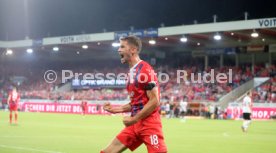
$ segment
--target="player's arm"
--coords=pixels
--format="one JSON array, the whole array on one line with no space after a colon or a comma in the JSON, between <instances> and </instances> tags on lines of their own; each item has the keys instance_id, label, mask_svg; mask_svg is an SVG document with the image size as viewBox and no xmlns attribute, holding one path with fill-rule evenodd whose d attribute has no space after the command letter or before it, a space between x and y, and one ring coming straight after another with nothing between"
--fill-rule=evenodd
<instances>
[{"instance_id":1,"label":"player's arm","mask_svg":"<svg viewBox=\"0 0 276 153\"><path fill-rule=\"evenodd\" d=\"M130 125L134 124L140 120L145 118L151 114L158 106L159 108L159 103L158 88L156 87L152 88L151 90L147 90L147 92L146 92L149 99L148 103L146 104L142 110L133 117L125 117L123 121L126 126L130 126Z\"/></svg>"},{"instance_id":2,"label":"player's arm","mask_svg":"<svg viewBox=\"0 0 276 153\"><path fill-rule=\"evenodd\" d=\"M130 103L120 106L116 107L112 107L110 103L108 101L106 104L105 102L103 109L104 107L104 110L109 112L112 113L118 113L129 112L131 111L131 107Z\"/></svg>"},{"instance_id":3,"label":"player's arm","mask_svg":"<svg viewBox=\"0 0 276 153\"><path fill-rule=\"evenodd\" d=\"M147 103L141 111L135 115L136 120L138 121L145 118L151 114L157 107L159 107L160 102L159 104L158 88L156 87L152 88L154 89L148 90L146 91L148 92L146 92L149 99L148 103Z\"/></svg>"}]
</instances>

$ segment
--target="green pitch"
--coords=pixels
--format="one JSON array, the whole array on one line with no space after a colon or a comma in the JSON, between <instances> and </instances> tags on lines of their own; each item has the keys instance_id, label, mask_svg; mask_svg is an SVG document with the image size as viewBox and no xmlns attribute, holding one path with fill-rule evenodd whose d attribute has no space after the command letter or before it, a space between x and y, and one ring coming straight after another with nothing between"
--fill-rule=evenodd
<instances>
[{"instance_id":1,"label":"green pitch","mask_svg":"<svg viewBox=\"0 0 276 153\"><path fill-rule=\"evenodd\" d=\"M123 127L120 116L95 116L89 115L84 118L80 115L57 114L39 113L19 113L19 125L9 125L8 120L8 112L0 111L0 153L97 153L109 143L113 138ZM253 121L248 133L242 133L241 128L241 121L217 120L187 120L184 124L178 119L163 119L164 132L169 153L271 153L276 151L276 121ZM134 152L139 153L146 153L146 148L143 146ZM131 152L127 149L126 153Z\"/></svg>"}]
</instances>

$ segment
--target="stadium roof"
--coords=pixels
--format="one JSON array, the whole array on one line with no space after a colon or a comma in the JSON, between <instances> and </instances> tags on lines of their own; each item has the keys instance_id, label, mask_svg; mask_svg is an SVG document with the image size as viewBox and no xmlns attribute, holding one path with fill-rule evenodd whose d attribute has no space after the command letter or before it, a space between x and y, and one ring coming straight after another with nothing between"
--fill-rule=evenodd
<instances>
[{"instance_id":1,"label":"stadium roof","mask_svg":"<svg viewBox=\"0 0 276 153\"><path fill-rule=\"evenodd\" d=\"M68 59L76 59L76 55L80 59L104 59L111 58L115 59L118 58L117 48L111 46L113 42L118 42L118 37L131 34L137 35L141 37L143 42L143 50L142 54L147 55L151 55L154 57L164 58L166 53L179 52L190 52L196 50L231 48L251 46L263 46L272 44L276 44L276 18L261 18L263 19L244 20L225 22L217 22L201 24L184 25L178 26L155 28L147 29L112 32L89 34L76 35L44 38L43 39L10 41L0 41L0 48L2 48L2 56L7 49L12 49L16 52L25 52L28 48L32 48L36 52L42 53L43 51L45 57L50 56L48 52L52 52L54 47L58 47L61 52L62 56L59 56L59 59L65 58ZM221 35L221 40L215 40L213 36L217 34ZM257 32L259 36L255 38L250 35L254 32ZM157 44L153 45L149 44L149 40L155 40ZM187 38L187 42L181 42L180 39L184 37ZM88 48L83 48L82 45L87 45Z\"/></svg>"},{"instance_id":2,"label":"stadium roof","mask_svg":"<svg viewBox=\"0 0 276 153\"><path fill-rule=\"evenodd\" d=\"M0 52L4 53L9 47L17 53L21 52L25 53L26 49L31 48L36 52L40 52L44 51L49 52L53 50L53 47L59 47L60 51L61 57L68 58L78 56L83 58L92 57L98 58L101 56L110 58L118 56L111 44L117 39L116 34L124 32L129 32L131 28L138 33L152 27L152 33L156 28L157 35L143 37L144 46L142 54L158 55L163 56L162 53L175 52L182 52L194 50L200 50L208 48L215 48L236 47L254 45L267 45L275 43L275 19L276 13L273 8L267 6L275 6L275 1L271 0L258 1L240 0L223 0L219 1L215 0L206 0L203 2L200 0L186 1L180 0L155 2L157 1L143 0L130 2L126 0L115 1L101 0L93 0L80 2L73 0L49 0L45 1L27 0L0 0ZM259 34L259 38L253 38L250 36L254 28ZM218 32L223 38L218 41L214 40L213 37ZM250 20L245 20L242 13L248 11ZM149 45L149 39L154 39L158 42L154 45ZM189 38L186 43L180 41L181 37ZM212 20L212 16L217 13L216 24ZM87 45L89 49L83 49L81 45ZM198 24L191 23L196 21ZM104 28L106 32L102 32Z\"/></svg>"}]
</instances>

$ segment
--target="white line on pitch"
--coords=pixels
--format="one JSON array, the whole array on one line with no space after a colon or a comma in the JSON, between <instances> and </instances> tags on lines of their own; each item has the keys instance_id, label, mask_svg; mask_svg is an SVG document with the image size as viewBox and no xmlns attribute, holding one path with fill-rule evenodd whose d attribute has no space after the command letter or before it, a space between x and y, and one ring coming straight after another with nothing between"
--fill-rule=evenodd
<instances>
[{"instance_id":1,"label":"white line on pitch","mask_svg":"<svg viewBox=\"0 0 276 153\"><path fill-rule=\"evenodd\" d=\"M42 150L31 148L24 147L10 146L4 145L0 145L0 147L4 148L13 149L19 150L34 151L38 152L51 153L61 153L63 152L52 151L46 150Z\"/></svg>"}]
</instances>

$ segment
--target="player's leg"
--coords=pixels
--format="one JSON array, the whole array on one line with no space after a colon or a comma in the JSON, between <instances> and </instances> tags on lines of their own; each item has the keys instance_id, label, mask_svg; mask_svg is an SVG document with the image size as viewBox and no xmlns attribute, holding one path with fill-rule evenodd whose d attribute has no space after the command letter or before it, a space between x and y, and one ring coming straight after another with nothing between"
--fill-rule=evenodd
<instances>
[{"instance_id":1,"label":"player's leg","mask_svg":"<svg viewBox=\"0 0 276 153\"><path fill-rule=\"evenodd\" d=\"M16 111L18 110L14 111L15 119L15 124L17 124L18 115L18 111Z\"/></svg>"},{"instance_id":2,"label":"player's leg","mask_svg":"<svg viewBox=\"0 0 276 153\"><path fill-rule=\"evenodd\" d=\"M243 119L244 119L242 127L242 131L245 132L246 132L248 128L250 123L251 123L251 120L250 113L243 113Z\"/></svg>"},{"instance_id":3,"label":"player's leg","mask_svg":"<svg viewBox=\"0 0 276 153\"><path fill-rule=\"evenodd\" d=\"M14 105L9 104L9 113L10 111L9 117L10 121L9 119L11 125L12 123L12 116L14 109Z\"/></svg>"},{"instance_id":4,"label":"player's leg","mask_svg":"<svg viewBox=\"0 0 276 153\"><path fill-rule=\"evenodd\" d=\"M241 127L243 132L246 132L245 125L246 125L245 122L247 120L243 120L243 122L242 127Z\"/></svg>"},{"instance_id":5,"label":"player's leg","mask_svg":"<svg viewBox=\"0 0 276 153\"><path fill-rule=\"evenodd\" d=\"M142 141L138 139L134 131L134 126L130 126L125 128L124 128L108 146L103 150L102 151L101 153L120 153L127 149L128 148L132 151L133 151L137 148L142 144Z\"/></svg>"},{"instance_id":6,"label":"player's leg","mask_svg":"<svg viewBox=\"0 0 276 153\"><path fill-rule=\"evenodd\" d=\"M242 128L243 132L247 132L250 122L250 120L244 120L243 123Z\"/></svg>"},{"instance_id":7,"label":"player's leg","mask_svg":"<svg viewBox=\"0 0 276 153\"><path fill-rule=\"evenodd\" d=\"M243 132L247 131L246 130L245 127L246 129L246 115L247 114L243 113L243 122L242 127L241 127Z\"/></svg>"},{"instance_id":8,"label":"player's leg","mask_svg":"<svg viewBox=\"0 0 276 153\"><path fill-rule=\"evenodd\" d=\"M127 147L123 144L116 138L114 138L112 142L110 142L112 143L108 145L105 149L100 152L102 153L120 153L127 149Z\"/></svg>"},{"instance_id":9,"label":"player's leg","mask_svg":"<svg viewBox=\"0 0 276 153\"><path fill-rule=\"evenodd\" d=\"M183 117L186 121L186 111L183 111Z\"/></svg>"},{"instance_id":10,"label":"player's leg","mask_svg":"<svg viewBox=\"0 0 276 153\"><path fill-rule=\"evenodd\" d=\"M183 111L181 113L181 122L186 122L185 113L187 112Z\"/></svg>"},{"instance_id":11,"label":"player's leg","mask_svg":"<svg viewBox=\"0 0 276 153\"><path fill-rule=\"evenodd\" d=\"M84 115L88 114L87 113L88 108L86 106L84 110Z\"/></svg>"},{"instance_id":12,"label":"player's leg","mask_svg":"<svg viewBox=\"0 0 276 153\"><path fill-rule=\"evenodd\" d=\"M249 112L247 117L246 124L246 132L248 130L249 126L251 123L251 114Z\"/></svg>"},{"instance_id":13,"label":"player's leg","mask_svg":"<svg viewBox=\"0 0 276 153\"><path fill-rule=\"evenodd\" d=\"M153 134L149 135L145 135L143 138L143 139L148 151L148 153L167 153L167 148L164 141L163 135L158 134L157 135L154 131Z\"/></svg>"},{"instance_id":14,"label":"player's leg","mask_svg":"<svg viewBox=\"0 0 276 153\"><path fill-rule=\"evenodd\" d=\"M10 110L9 119L10 124L12 124L12 110Z\"/></svg>"},{"instance_id":15,"label":"player's leg","mask_svg":"<svg viewBox=\"0 0 276 153\"><path fill-rule=\"evenodd\" d=\"M166 118L168 119L170 115L170 111L166 111Z\"/></svg>"},{"instance_id":16,"label":"player's leg","mask_svg":"<svg viewBox=\"0 0 276 153\"><path fill-rule=\"evenodd\" d=\"M148 128L145 131L144 129L142 135L141 133L141 138L146 146L148 151L148 153L167 153L167 148L165 143L163 134L161 124L154 124Z\"/></svg>"}]
</instances>

